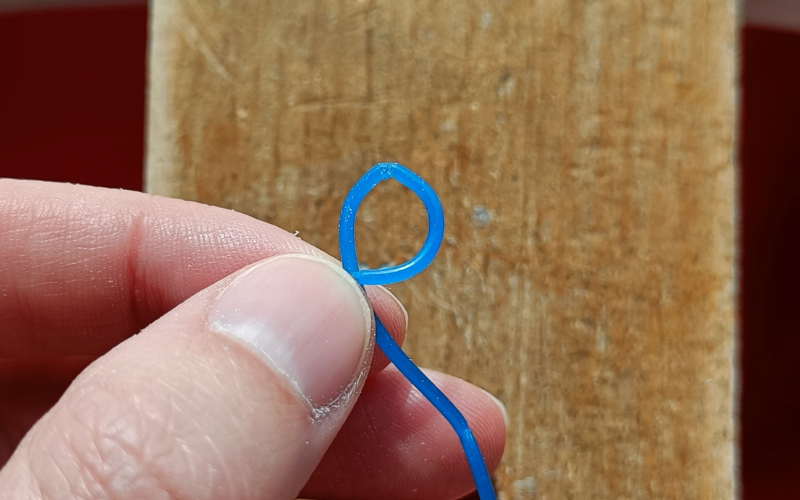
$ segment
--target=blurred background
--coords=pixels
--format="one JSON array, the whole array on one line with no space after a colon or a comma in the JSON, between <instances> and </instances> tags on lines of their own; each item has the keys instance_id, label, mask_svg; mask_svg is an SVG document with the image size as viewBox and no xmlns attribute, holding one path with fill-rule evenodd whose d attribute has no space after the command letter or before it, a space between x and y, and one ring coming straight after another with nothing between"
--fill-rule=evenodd
<instances>
[{"instance_id":1,"label":"blurred background","mask_svg":"<svg viewBox=\"0 0 800 500\"><path fill-rule=\"evenodd\" d=\"M800 498L800 330L800 232L796 231L800 213L800 19L800 0L751 0L745 3L740 49L741 112L739 126L741 289L741 475L745 500ZM0 176L70 182L136 190L142 190L146 95L147 3L140 0L0 0Z\"/></svg>"}]
</instances>

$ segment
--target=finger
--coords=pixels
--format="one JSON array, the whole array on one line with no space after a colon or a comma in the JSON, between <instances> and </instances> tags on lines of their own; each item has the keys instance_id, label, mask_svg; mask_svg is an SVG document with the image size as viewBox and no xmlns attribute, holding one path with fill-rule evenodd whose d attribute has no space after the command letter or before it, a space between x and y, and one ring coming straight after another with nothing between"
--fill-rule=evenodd
<instances>
[{"instance_id":1,"label":"finger","mask_svg":"<svg viewBox=\"0 0 800 500\"><path fill-rule=\"evenodd\" d=\"M285 253L301 253L331 257L284 230L230 210L132 192L74 185L0 179L0 302L0 358L63 355L99 355L141 329L195 293L235 271L264 258ZM397 300L382 287L368 287L368 296L394 338L402 343L405 331L406 314ZM373 369L383 368L388 361L380 354Z\"/></svg>"},{"instance_id":2,"label":"finger","mask_svg":"<svg viewBox=\"0 0 800 500\"><path fill-rule=\"evenodd\" d=\"M71 381L93 361L88 357L57 357L51 358L0 361L0 468L4 465L23 437L37 420L48 411L68 387Z\"/></svg>"},{"instance_id":3,"label":"finger","mask_svg":"<svg viewBox=\"0 0 800 500\"><path fill-rule=\"evenodd\" d=\"M318 257L288 255L266 260L201 292L90 366L73 384L54 408L33 428L0 474L0 498L122 498L294 499L348 415L365 380L373 343L371 310L359 286L341 267Z\"/></svg>"},{"instance_id":4,"label":"finger","mask_svg":"<svg viewBox=\"0 0 800 500\"><path fill-rule=\"evenodd\" d=\"M460 498L475 489L475 484L458 437L444 418L407 380L395 367L391 366L367 380L358 403L337 437L301 493L302 497L324 500L370 500L376 498L387 500L446 500ZM441 373L425 370L427 374L467 417L491 472L499 465L505 442L507 416L501 403L482 390L462 380Z\"/></svg>"}]
</instances>

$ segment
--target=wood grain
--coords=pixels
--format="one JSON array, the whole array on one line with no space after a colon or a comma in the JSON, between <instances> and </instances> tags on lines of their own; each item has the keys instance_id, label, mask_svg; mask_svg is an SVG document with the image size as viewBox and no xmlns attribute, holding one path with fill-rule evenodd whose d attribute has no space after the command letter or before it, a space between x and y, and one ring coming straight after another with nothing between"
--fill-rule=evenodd
<instances>
[{"instance_id":1,"label":"wood grain","mask_svg":"<svg viewBox=\"0 0 800 500\"><path fill-rule=\"evenodd\" d=\"M726 499L736 496L734 246L735 9L729 3L709 0L435 1L154 0L152 14L147 185L150 192L233 208L283 227L337 256L337 216L349 188L374 162L399 160L425 177L441 195L447 219L446 244L426 273L393 289L410 309L408 350L418 363L461 376L500 396L510 411L509 443L496 479L501 499ZM420 246L427 228L421 203L397 184L384 184L366 200L357 225L361 259L374 266L408 260Z\"/></svg>"}]
</instances>

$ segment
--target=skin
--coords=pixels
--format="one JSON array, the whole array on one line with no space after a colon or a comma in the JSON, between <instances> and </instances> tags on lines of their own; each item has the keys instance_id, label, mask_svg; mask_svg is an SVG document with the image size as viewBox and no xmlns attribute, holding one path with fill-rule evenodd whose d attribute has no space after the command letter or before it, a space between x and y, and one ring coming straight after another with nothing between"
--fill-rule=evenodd
<instances>
[{"instance_id":1,"label":"skin","mask_svg":"<svg viewBox=\"0 0 800 500\"><path fill-rule=\"evenodd\" d=\"M243 274L260 267L254 263L290 253L317 257L292 260L293 265L330 267L334 259L283 230L229 210L124 191L31 181L0 180L0 466L0 499L11 498L293 498L297 495L323 499L456 499L475 489L461 446L447 423L372 346L371 314L363 328L366 338L355 342L353 356L363 364L348 389L322 417L282 373L252 349L209 327L207 319L221 296ZM502 454L506 433L503 411L488 394L462 380L428 370L429 375L467 416L491 470L495 469ZM402 306L386 289L368 286L364 300L380 316L395 339L402 344L408 319ZM290 307L304 308L301 297ZM298 288L298 297L307 296L306 289Z\"/></svg>"}]
</instances>

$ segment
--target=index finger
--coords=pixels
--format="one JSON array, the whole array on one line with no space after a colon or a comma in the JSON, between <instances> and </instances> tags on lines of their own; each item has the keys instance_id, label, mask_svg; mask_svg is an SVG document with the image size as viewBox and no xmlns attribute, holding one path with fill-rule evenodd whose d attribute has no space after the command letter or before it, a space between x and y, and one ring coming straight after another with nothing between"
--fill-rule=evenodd
<instances>
[{"instance_id":1,"label":"index finger","mask_svg":"<svg viewBox=\"0 0 800 500\"><path fill-rule=\"evenodd\" d=\"M43 182L0 179L0 359L66 355L100 355L144 327L192 295L242 267L271 256L286 253L303 253L331 257L286 231L240 213L196 203L119 190ZM401 305L385 288L368 287L368 297L393 336L402 342L407 318ZM383 358L373 361L373 370L387 365Z\"/></svg>"}]
</instances>

